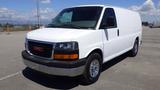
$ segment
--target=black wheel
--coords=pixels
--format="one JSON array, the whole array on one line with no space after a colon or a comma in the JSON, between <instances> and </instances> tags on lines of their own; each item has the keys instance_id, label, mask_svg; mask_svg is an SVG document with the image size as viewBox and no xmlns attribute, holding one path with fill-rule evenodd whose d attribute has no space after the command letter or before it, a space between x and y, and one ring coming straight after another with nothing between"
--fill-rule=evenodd
<instances>
[{"instance_id":1,"label":"black wheel","mask_svg":"<svg viewBox=\"0 0 160 90\"><path fill-rule=\"evenodd\" d=\"M133 47L131 51L129 52L131 57L135 57L137 55L139 48L139 43L137 39L136 39Z\"/></svg>"},{"instance_id":2,"label":"black wheel","mask_svg":"<svg viewBox=\"0 0 160 90\"><path fill-rule=\"evenodd\" d=\"M102 62L102 57L97 53L93 53L87 58L88 60L86 66L85 72L84 72L82 81L86 84L91 84L97 81L99 78L101 72Z\"/></svg>"}]
</instances>

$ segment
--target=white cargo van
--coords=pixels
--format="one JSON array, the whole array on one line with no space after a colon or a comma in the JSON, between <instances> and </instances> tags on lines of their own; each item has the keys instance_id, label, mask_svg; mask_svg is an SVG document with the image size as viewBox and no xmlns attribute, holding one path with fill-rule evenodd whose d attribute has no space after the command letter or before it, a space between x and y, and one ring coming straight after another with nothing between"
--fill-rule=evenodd
<instances>
[{"instance_id":1,"label":"white cargo van","mask_svg":"<svg viewBox=\"0 0 160 90\"><path fill-rule=\"evenodd\" d=\"M86 83L92 83L98 80L99 76L101 72L102 64L124 53L129 52L132 57L137 55L139 45L140 45L142 33L142 29L140 15L136 12L116 7L100 5L84 5L82 6L73 7L62 10L58 16L54 18L51 24L49 24L47 28L40 29L29 32L26 37L25 48L26 48L22 53L23 60L26 66L32 69L45 73L54 75L75 77L73 76L83 76Z\"/></svg>"}]
</instances>

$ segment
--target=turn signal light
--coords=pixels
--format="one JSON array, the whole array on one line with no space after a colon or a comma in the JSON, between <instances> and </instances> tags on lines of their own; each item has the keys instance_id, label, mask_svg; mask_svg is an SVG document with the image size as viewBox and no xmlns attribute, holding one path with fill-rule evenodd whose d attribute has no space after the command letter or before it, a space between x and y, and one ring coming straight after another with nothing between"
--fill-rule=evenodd
<instances>
[{"instance_id":1,"label":"turn signal light","mask_svg":"<svg viewBox=\"0 0 160 90\"><path fill-rule=\"evenodd\" d=\"M78 59L78 54L54 54L53 57L55 60L63 60L68 61L66 60L70 61L68 60L74 60Z\"/></svg>"}]
</instances>

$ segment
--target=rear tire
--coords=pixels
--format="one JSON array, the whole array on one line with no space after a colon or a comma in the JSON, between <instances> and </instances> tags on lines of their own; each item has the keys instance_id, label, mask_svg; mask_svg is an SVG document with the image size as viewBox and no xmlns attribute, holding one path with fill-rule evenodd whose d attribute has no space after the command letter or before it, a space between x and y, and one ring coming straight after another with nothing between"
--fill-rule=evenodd
<instances>
[{"instance_id":1,"label":"rear tire","mask_svg":"<svg viewBox=\"0 0 160 90\"><path fill-rule=\"evenodd\" d=\"M83 84L88 84L86 85L91 84L97 81L99 78L101 72L102 64L102 56L101 58L100 54L96 53L92 53L87 59L88 60L86 66L84 73L82 77L82 80Z\"/></svg>"},{"instance_id":2,"label":"rear tire","mask_svg":"<svg viewBox=\"0 0 160 90\"><path fill-rule=\"evenodd\" d=\"M136 39L133 47L131 51L130 49L129 55L132 57L135 57L137 55L139 48L139 41Z\"/></svg>"}]
</instances>

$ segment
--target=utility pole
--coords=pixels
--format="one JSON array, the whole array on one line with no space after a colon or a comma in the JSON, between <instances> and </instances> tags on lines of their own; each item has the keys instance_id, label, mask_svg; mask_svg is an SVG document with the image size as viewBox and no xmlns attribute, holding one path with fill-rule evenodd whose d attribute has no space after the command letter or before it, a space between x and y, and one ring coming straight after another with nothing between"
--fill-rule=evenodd
<instances>
[{"instance_id":1,"label":"utility pole","mask_svg":"<svg viewBox=\"0 0 160 90\"><path fill-rule=\"evenodd\" d=\"M37 0L36 1L37 6L36 4L37 8L37 23L39 29L40 27L40 2L41 1Z\"/></svg>"}]
</instances>

